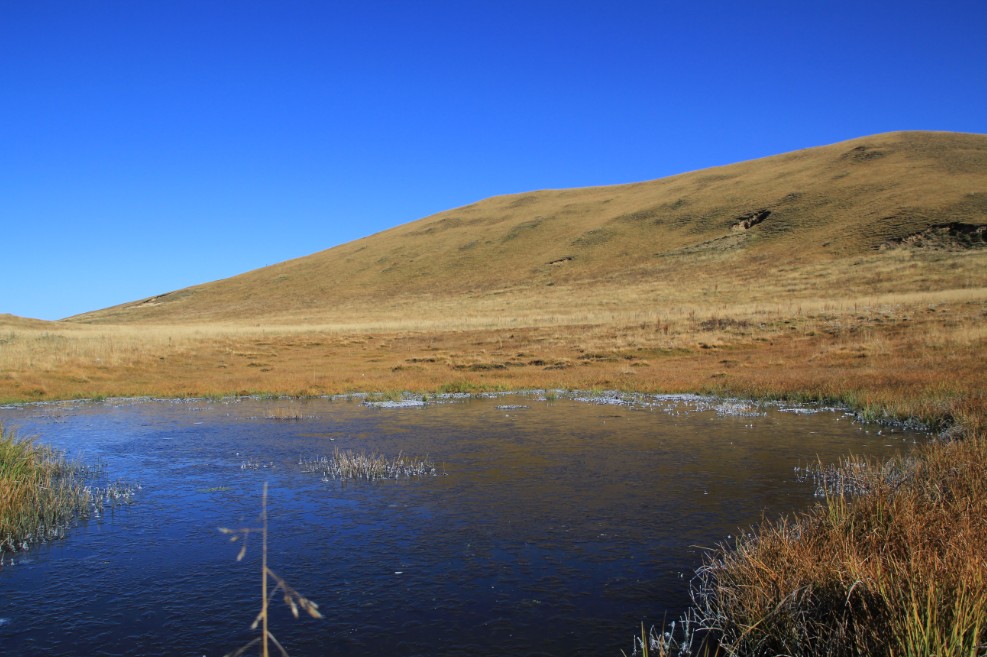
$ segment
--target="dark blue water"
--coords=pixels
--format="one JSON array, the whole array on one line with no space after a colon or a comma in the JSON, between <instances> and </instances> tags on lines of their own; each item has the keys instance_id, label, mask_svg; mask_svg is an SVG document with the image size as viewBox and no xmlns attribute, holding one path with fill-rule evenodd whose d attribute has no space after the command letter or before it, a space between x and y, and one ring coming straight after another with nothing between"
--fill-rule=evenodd
<instances>
[{"instance_id":1,"label":"dark blue water","mask_svg":"<svg viewBox=\"0 0 987 657\"><path fill-rule=\"evenodd\" d=\"M252 539L243 562L217 527L256 526L264 481L269 482L270 567L304 595L316 601L326 618L294 620L278 598L272 611L271 630L293 657L324 655L620 655L638 626L675 618L687 606L689 578L701 561L701 550L754 525L760 518L804 508L813 502L811 485L796 483L792 469L820 458L829 463L849 453L883 455L905 448L922 437L858 424L839 412L796 413L777 408L752 409L705 400L660 399L629 406L518 396L446 401L419 408L375 408L347 400L138 401L40 405L0 408L0 421L87 462L104 461L110 476L142 484L137 503L74 527L64 540L5 557L0 572L0 648L3 654L68 656L115 655L224 655L257 636L248 629L260 607L260 541ZM298 459L331 455L334 448L430 456L444 474L435 478L341 484L301 470ZM271 420L278 413L302 419Z\"/></svg>"}]
</instances>

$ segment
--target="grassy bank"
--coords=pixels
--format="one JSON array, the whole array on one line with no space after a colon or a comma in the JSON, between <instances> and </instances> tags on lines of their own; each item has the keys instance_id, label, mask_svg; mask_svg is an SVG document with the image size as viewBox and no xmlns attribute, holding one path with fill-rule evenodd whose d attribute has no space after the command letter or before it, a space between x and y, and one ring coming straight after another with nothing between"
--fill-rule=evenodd
<instances>
[{"instance_id":1,"label":"grassy bank","mask_svg":"<svg viewBox=\"0 0 987 657\"><path fill-rule=\"evenodd\" d=\"M849 458L839 466L820 473L825 500L802 516L763 523L756 530L711 555L700 571L693 591L697 624L720 637L726 653L744 655L880 655L975 656L987 654L987 469L987 442L982 434L962 441L925 445L912 454L882 463Z\"/></svg>"},{"instance_id":2,"label":"grassy bank","mask_svg":"<svg viewBox=\"0 0 987 657\"><path fill-rule=\"evenodd\" d=\"M92 511L96 502L93 493L78 480L76 467L66 461L60 453L49 447L37 444L32 439L21 439L0 425L0 551L21 549L27 544L40 542L61 536L69 523L76 517L87 517Z\"/></svg>"}]
</instances>

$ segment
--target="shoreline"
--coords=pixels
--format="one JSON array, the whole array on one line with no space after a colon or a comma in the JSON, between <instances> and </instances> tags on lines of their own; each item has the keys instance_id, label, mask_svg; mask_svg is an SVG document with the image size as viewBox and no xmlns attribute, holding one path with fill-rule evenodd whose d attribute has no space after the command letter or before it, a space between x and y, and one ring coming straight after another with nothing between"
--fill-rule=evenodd
<instances>
[{"instance_id":1,"label":"shoreline","mask_svg":"<svg viewBox=\"0 0 987 657\"><path fill-rule=\"evenodd\" d=\"M711 548L694 572L701 584L691 586L694 604L688 612L690 633L678 638L664 631L641 634L654 654L673 654L671 650L699 636L719 637L724 644L744 648L742 654L760 654L758 646L785 646L785 620L777 621L779 608L790 616L810 619L818 640L840 634L842 626L855 628L843 654L872 654L875 637L896 618L908 618L915 610L907 607L927 581L945 581L924 604L931 617L920 617L936 650L920 654L960 654L941 650L945 640L959 632L965 647L987 638L987 595L973 598L973 607L957 620L947 612L985 590L969 572L987 559L984 549L969 545L969 562L957 561L956 551L945 547L914 546L893 533L894 527L881 522L883 510L899 504L910 488L887 487L889 467L902 474L897 477L922 494L947 486L951 470L987 468L987 439L974 427L952 424L944 417L939 419L939 431L923 425L930 438L908 459L893 457L880 462L846 460L838 466L852 470L852 476L870 481L865 492L853 494L832 490L802 513L764 521L745 539ZM173 397L157 396L30 401L9 407L115 403L228 401L242 398L296 400L316 398L358 403L386 410L412 402L416 407L471 398L534 397L539 400L571 399L586 403L639 406L679 400L704 403L709 411L721 406L725 415L739 414L767 406L799 412L805 409L853 412L855 420L917 430L915 418L900 419L888 414L875 418L872 407L859 408L775 395L758 398L689 393L649 393L608 390L526 389L436 393L351 393L312 396L272 395ZM856 561L880 563L891 574L876 592L886 598L881 605L837 613L815 598L795 594L833 586L834 573L851 572ZM929 520L920 505L911 504L913 518L902 511L894 521L917 526L914 533L936 535L939 527L964 527L980 521L970 517L970 510L987 509L987 495L975 493L978 481L947 510ZM902 571L901 554L911 554L912 549L932 550L931 562L944 561L963 576L957 581L943 579L944 574ZM853 594L875 594L864 575L838 578L836 598L849 600ZM868 537L845 534L855 523L884 527L890 537L876 547ZM840 565L830 554L813 554L814 546L836 543L855 555L853 563ZM750 613L743 605L756 606L761 617L724 614L718 605L731 596L742 601L739 612ZM898 624L893 637L900 648L915 626ZM791 554L798 554L794 576L766 563L792 562ZM769 619L782 625L759 635L753 629ZM820 577L819 564L833 564L834 571L822 570L822 584L809 584ZM788 654L813 654L795 651L788 645ZM749 582L761 582L761 589Z\"/></svg>"},{"instance_id":2,"label":"shoreline","mask_svg":"<svg viewBox=\"0 0 987 657\"><path fill-rule=\"evenodd\" d=\"M40 400L12 400L0 402L0 410L32 406L47 406L155 402L225 402L245 399L295 401L318 399L332 401L357 401L376 408L397 408L424 407L430 404L473 398L536 397L537 402L566 399L588 403L646 408L658 401L714 402L773 407L794 412L839 411L851 413L856 421L899 429L928 433L932 439L951 439L950 431L965 431L965 427L946 417L933 418L932 423L918 416L899 416L880 413L880 409L858 406L840 398L808 399L803 396L782 394L755 396L709 392L686 392L664 393L620 390L523 388L508 390L478 390L470 392L395 391L363 391L342 393L299 395L262 392L245 394L179 395L104 396ZM727 410L724 415L734 414Z\"/></svg>"}]
</instances>

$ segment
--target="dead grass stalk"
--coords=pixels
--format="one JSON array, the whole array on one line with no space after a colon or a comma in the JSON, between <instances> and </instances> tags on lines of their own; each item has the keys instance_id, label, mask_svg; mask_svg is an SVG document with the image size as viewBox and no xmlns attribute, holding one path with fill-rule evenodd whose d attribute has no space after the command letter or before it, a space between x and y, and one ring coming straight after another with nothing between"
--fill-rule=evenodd
<instances>
[{"instance_id":1,"label":"dead grass stalk","mask_svg":"<svg viewBox=\"0 0 987 657\"><path fill-rule=\"evenodd\" d=\"M238 657L254 646L260 646L261 657L269 657L271 643L275 646L283 657L288 657L287 651L269 629L269 608L271 600L280 593L295 618L299 618L299 610L305 611L310 616L317 619L324 618L318 608L318 604L302 595L268 567L268 532L267 511L268 485L265 481L263 488L260 527L244 527L233 529L222 527L218 530L229 537L230 542L243 541L236 561L242 560L247 552L247 540L252 533L260 533L262 542L261 553L261 608L249 629L257 630L259 625L261 632L259 636L227 655L227 657Z\"/></svg>"}]
</instances>

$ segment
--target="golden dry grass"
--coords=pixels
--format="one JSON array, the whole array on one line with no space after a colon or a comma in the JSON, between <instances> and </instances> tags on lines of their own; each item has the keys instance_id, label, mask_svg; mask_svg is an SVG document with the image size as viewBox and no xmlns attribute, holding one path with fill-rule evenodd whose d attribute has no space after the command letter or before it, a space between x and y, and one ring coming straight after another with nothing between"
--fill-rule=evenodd
<instances>
[{"instance_id":1,"label":"golden dry grass","mask_svg":"<svg viewBox=\"0 0 987 657\"><path fill-rule=\"evenodd\" d=\"M75 317L89 323L185 324L214 323L348 325L362 317L374 323L505 317L536 324L560 314L659 310L709 301L696 295L736 302L735 295L775 302L818 295L821 284L838 286L822 296L898 293L900 276L910 279L908 290L929 291L973 283L925 258L875 257L878 248L943 223L983 224L987 211L987 135L912 132L880 135L642 183L570 190L549 190L492 198L406 224L348 244L230 278ZM770 212L761 222L744 228L751 214ZM763 286L782 297L758 294Z\"/></svg>"},{"instance_id":2,"label":"golden dry grass","mask_svg":"<svg viewBox=\"0 0 987 657\"><path fill-rule=\"evenodd\" d=\"M943 419L955 416L984 386L987 303L987 253L980 251L952 254L913 254L906 260L924 263L916 269L955 272L961 279L936 290L915 290L925 273L911 279L898 275L900 291L852 291L852 287L832 282L842 269L819 270L815 294L787 294L788 278L770 279L754 290L735 286L705 293L706 280L680 286L673 301L640 303L640 289L565 291L541 304L517 295L441 306L430 314L382 317L368 310L326 325L238 325L214 323L186 326L92 325L64 322L25 327L0 325L0 399L20 400L139 395L217 395L265 392L300 395L383 390L434 390L455 385L467 389L553 387L616 388L649 391L704 391L846 400L861 406L884 407L897 414ZM871 256L868 272L894 267L905 256L888 253Z\"/></svg>"},{"instance_id":3,"label":"golden dry grass","mask_svg":"<svg viewBox=\"0 0 987 657\"><path fill-rule=\"evenodd\" d=\"M987 441L983 435L965 441L922 446L915 454L883 463L849 459L840 467L841 481L852 480L859 496L828 486L826 501L802 516L777 522L765 521L755 532L713 554L702 569L694 595L702 625L717 630L730 654L855 656L862 655L981 656L987 636L987 534Z\"/></svg>"}]
</instances>

